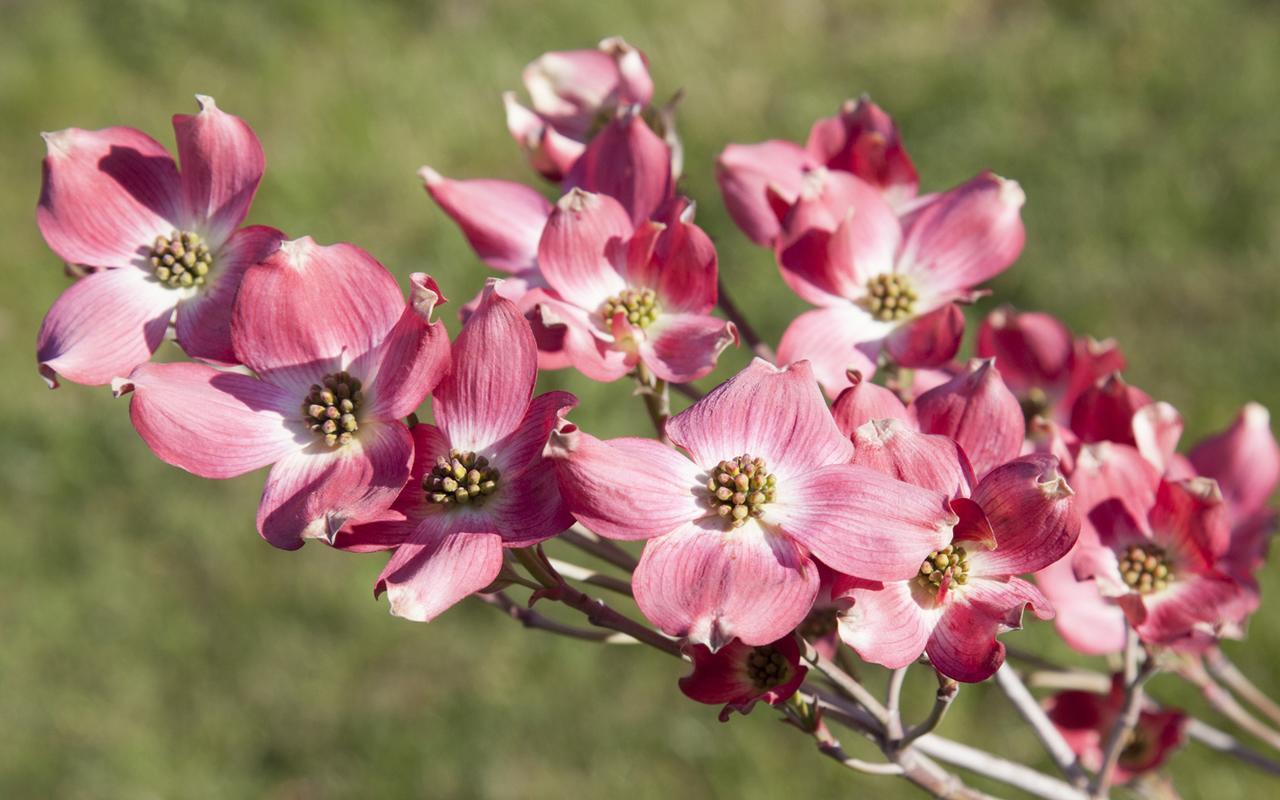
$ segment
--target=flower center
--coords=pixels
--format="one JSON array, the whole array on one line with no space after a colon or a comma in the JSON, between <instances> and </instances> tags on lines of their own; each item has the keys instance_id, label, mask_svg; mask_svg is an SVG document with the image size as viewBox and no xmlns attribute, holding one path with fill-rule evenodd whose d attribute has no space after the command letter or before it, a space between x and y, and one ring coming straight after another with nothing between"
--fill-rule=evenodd
<instances>
[{"instance_id":1,"label":"flower center","mask_svg":"<svg viewBox=\"0 0 1280 800\"><path fill-rule=\"evenodd\" d=\"M642 329L646 328L655 321L661 312L654 289L633 289L629 288L605 300L600 309L600 313L606 327L610 327L616 314L623 314L631 325Z\"/></svg>"},{"instance_id":2,"label":"flower center","mask_svg":"<svg viewBox=\"0 0 1280 800\"><path fill-rule=\"evenodd\" d=\"M1132 545L1119 558L1119 569L1125 583L1141 594L1147 594L1165 589L1175 576L1165 552L1160 548L1150 545Z\"/></svg>"},{"instance_id":3,"label":"flower center","mask_svg":"<svg viewBox=\"0 0 1280 800\"><path fill-rule=\"evenodd\" d=\"M790 676L791 668L784 656L771 646L755 647L747 660L747 673L754 686L761 691L771 689L785 682Z\"/></svg>"},{"instance_id":4,"label":"flower center","mask_svg":"<svg viewBox=\"0 0 1280 800\"><path fill-rule=\"evenodd\" d=\"M181 288L204 285L208 274L213 264L213 257L209 247L196 233L174 229L169 237L157 236L150 251L150 260L155 278L171 288Z\"/></svg>"},{"instance_id":5,"label":"flower center","mask_svg":"<svg viewBox=\"0 0 1280 800\"><path fill-rule=\"evenodd\" d=\"M931 590L937 590L946 576L950 576L952 585L964 585L967 581L969 569L966 549L961 545L950 545L931 553L922 563L915 579L918 585Z\"/></svg>"},{"instance_id":6,"label":"flower center","mask_svg":"<svg viewBox=\"0 0 1280 800\"><path fill-rule=\"evenodd\" d=\"M867 297L868 309L874 318L881 321L895 321L905 319L913 313L918 296L911 282L906 276L894 273L885 273L872 277L867 284Z\"/></svg>"},{"instance_id":7,"label":"flower center","mask_svg":"<svg viewBox=\"0 0 1280 800\"><path fill-rule=\"evenodd\" d=\"M764 505L774 500L776 479L766 471L763 459L742 455L734 459L720 462L712 471L705 485L709 498L709 503L719 517L729 523L729 528L741 527L749 517L758 517L762 515Z\"/></svg>"},{"instance_id":8,"label":"flower center","mask_svg":"<svg viewBox=\"0 0 1280 800\"><path fill-rule=\"evenodd\" d=\"M462 452L453 449L448 456L439 456L435 466L423 479L422 486L428 502L445 506L469 504L479 506L495 492L500 475L499 469L490 465L488 459L473 452Z\"/></svg>"},{"instance_id":9,"label":"flower center","mask_svg":"<svg viewBox=\"0 0 1280 800\"><path fill-rule=\"evenodd\" d=\"M348 444L359 427L356 414L362 402L361 382L345 371L325 375L321 384L313 384L303 404L303 415L311 430L321 437L329 447Z\"/></svg>"}]
</instances>

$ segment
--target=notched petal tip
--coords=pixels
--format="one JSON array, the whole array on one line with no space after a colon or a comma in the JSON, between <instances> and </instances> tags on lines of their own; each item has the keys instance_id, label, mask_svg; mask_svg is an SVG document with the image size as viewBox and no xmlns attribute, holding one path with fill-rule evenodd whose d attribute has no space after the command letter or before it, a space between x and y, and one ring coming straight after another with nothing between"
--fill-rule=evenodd
<instances>
[{"instance_id":1,"label":"notched petal tip","mask_svg":"<svg viewBox=\"0 0 1280 800\"><path fill-rule=\"evenodd\" d=\"M307 257L312 250L321 246L312 237L308 235L295 239L280 241L279 250L290 264L295 267L303 266Z\"/></svg>"},{"instance_id":2,"label":"notched petal tip","mask_svg":"<svg viewBox=\"0 0 1280 800\"><path fill-rule=\"evenodd\" d=\"M1241 413L1244 424L1247 427L1262 430L1269 430L1271 417L1269 410L1261 404L1252 400L1244 406Z\"/></svg>"},{"instance_id":3,"label":"notched petal tip","mask_svg":"<svg viewBox=\"0 0 1280 800\"><path fill-rule=\"evenodd\" d=\"M54 131L44 131L39 134L46 145L46 154L50 157L57 155L68 155L72 149L72 141L77 129L69 128Z\"/></svg>"},{"instance_id":4,"label":"notched petal tip","mask_svg":"<svg viewBox=\"0 0 1280 800\"><path fill-rule=\"evenodd\" d=\"M416 174L426 187L432 187L444 182L446 179L438 172L428 165L424 165L418 170Z\"/></svg>"},{"instance_id":5,"label":"notched petal tip","mask_svg":"<svg viewBox=\"0 0 1280 800\"><path fill-rule=\"evenodd\" d=\"M589 209L599 203L600 199L599 195L574 186L557 201L557 207L567 212L580 213Z\"/></svg>"},{"instance_id":6,"label":"notched petal tip","mask_svg":"<svg viewBox=\"0 0 1280 800\"><path fill-rule=\"evenodd\" d=\"M426 273L417 272L410 275L411 290L410 295L410 303L415 312L429 323L434 322L433 315L435 308L448 302L433 277Z\"/></svg>"},{"instance_id":7,"label":"notched petal tip","mask_svg":"<svg viewBox=\"0 0 1280 800\"><path fill-rule=\"evenodd\" d=\"M132 393L136 388L132 379L124 377L114 377L110 383L111 390L114 398L119 398L126 394ZM56 382L51 388L56 388Z\"/></svg>"},{"instance_id":8,"label":"notched petal tip","mask_svg":"<svg viewBox=\"0 0 1280 800\"><path fill-rule=\"evenodd\" d=\"M195 98L200 109L200 113L215 111L219 109L213 97L208 95L196 93Z\"/></svg>"},{"instance_id":9,"label":"notched petal tip","mask_svg":"<svg viewBox=\"0 0 1280 800\"><path fill-rule=\"evenodd\" d=\"M1218 482L1214 478L1200 477L1185 480L1184 485L1188 492L1204 503L1211 505L1217 505L1223 503L1224 499Z\"/></svg>"},{"instance_id":10,"label":"notched petal tip","mask_svg":"<svg viewBox=\"0 0 1280 800\"><path fill-rule=\"evenodd\" d=\"M58 378L57 372L45 363L38 363L38 372L48 388L52 390L59 388L60 384Z\"/></svg>"}]
</instances>

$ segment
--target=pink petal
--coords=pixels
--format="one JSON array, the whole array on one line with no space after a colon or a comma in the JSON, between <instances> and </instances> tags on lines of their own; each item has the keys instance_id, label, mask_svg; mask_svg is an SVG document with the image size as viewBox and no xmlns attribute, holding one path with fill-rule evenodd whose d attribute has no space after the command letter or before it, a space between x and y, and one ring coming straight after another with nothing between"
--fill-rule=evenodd
<instances>
[{"instance_id":1,"label":"pink petal","mask_svg":"<svg viewBox=\"0 0 1280 800\"><path fill-rule=\"evenodd\" d=\"M687 198L679 197L660 208L656 218L664 226L656 238L651 257L641 264L628 263L628 279L633 285L654 288L663 310L707 314L714 308L717 298L717 280L718 258L713 244L704 231L693 223L693 206Z\"/></svg>"},{"instance_id":2,"label":"pink petal","mask_svg":"<svg viewBox=\"0 0 1280 800\"><path fill-rule=\"evenodd\" d=\"M780 481L790 476L807 474L812 467L847 462L852 450L851 444L836 428L807 363L800 362L782 369L756 358L751 364L729 380L717 387L691 407L668 421L666 431L673 442L687 450L699 465L708 468L723 460L746 454L764 459L767 467Z\"/></svg>"},{"instance_id":3,"label":"pink petal","mask_svg":"<svg viewBox=\"0 0 1280 800\"><path fill-rule=\"evenodd\" d=\"M429 195L458 226L479 258L495 269L512 273L536 268L538 243L552 208L552 204L534 189L512 182L496 180L449 180L428 167L424 167L418 171Z\"/></svg>"},{"instance_id":4,"label":"pink petal","mask_svg":"<svg viewBox=\"0 0 1280 800\"><path fill-rule=\"evenodd\" d=\"M1071 557L1067 556L1047 566L1036 574L1036 582L1057 612L1054 619L1056 629L1070 647L1086 655L1104 655L1121 652L1124 646L1126 624L1123 611L1116 605L1104 599L1093 581L1078 581L1074 574Z\"/></svg>"},{"instance_id":5,"label":"pink petal","mask_svg":"<svg viewBox=\"0 0 1280 800\"><path fill-rule=\"evenodd\" d=\"M364 376L367 407L363 414L369 419L392 420L407 416L419 407L428 394L444 376L450 365L450 347L443 323L431 320L435 306L446 301L433 278L423 273L414 273L410 276L411 296L396 325L381 342L352 364L352 369Z\"/></svg>"},{"instance_id":6,"label":"pink petal","mask_svg":"<svg viewBox=\"0 0 1280 800\"><path fill-rule=\"evenodd\" d=\"M506 547L526 547L544 541L565 531L573 525L575 519L561 493L554 464L548 460L538 459L526 469L513 475L503 473L498 491L491 509L485 506L495 528L502 538Z\"/></svg>"},{"instance_id":7,"label":"pink petal","mask_svg":"<svg viewBox=\"0 0 1280 800\"><path fill-rule=\"evenodd\" d=\"M130 415L135 428L158 458L205 478L230 478L271 464L304 447L308 433L299 422L299 399L286 390L254 378L193 363L144 364L116 386L117 394L132 391Z\"/></svg>"},{"instance_id":8,"label":"pink petal","mask_svg":"<svg viewBox=\"0 0 1280 800\"><path fill-rule=\"evenodd\" d=\"M538 259L542 272L548 283L561 298L593 313L611 295L625 288L625 283L605 254L611 240L625 241L630 238L633 229L625 210L616 200L606 195L590 194L574 188L561 198L549 219L539 244Z\"/></svg>"},{"instance_id":9,"label":"pink petal","mask_svg":"<svg viewBox=\"0 0 1280 800\"><path fill-rule=\"evenodd\" d=\"M636 360L633 354L614 348L613 338L598 325L599 314L595 309L588 311L555 298L544 290L536 289L530 292L526 299L538 307L541 323L546 328L563 331L561 354L569 364L590 379L603 382L614 381L626 375L634 366Z\"/></svg>"},{"instance_id":10,"label":"pink petal","mask_svg":"<svg viewBox=\"0 0 1280 800\"><path fill-rule=\"evenodd\" d=\"M1004 661L1005 646L996 639L997 635L1007 630L1020 628L1023 608L1030 608L1040 619L1050 619L1053 613L1046 598L1031 584L1017 578L1000 581L972 577L968 584L955 594L956 599L948 603L926 649L932 663L939 672L955 680L966 682L979 682L991 677Z\"/></svg>"},{"instance_id":11,"label":"pink petal","mask_svg":"<svg viewBox=\"0 0 1280 800\"><path fill-rule=\"evenodd\" d=\"M778 347L777 360L784 364L805 360L810 362L815 375L829 396L836 396L847 384L848 370L857 370L868 378L874 375L882 340L890 328L853 304L843 305L807 311L795 318L784 333Z\"/></svg>"},{"instance_id":12,"label":"pink petal","mask_svg":"<svg viewBox=\"0 0 1280 800\"><path fill-rule=\"evenodd\" d=\"M141 268L129 266L95 272L76 281L61 294L44 318L37 339L38 370L52 388L57 386L59 375L77 383L102 386L148 360L163 340L178 297L175 291L153 279Z\"/></svg>"},{"instance_id":13,"label":"pink petal","mask_svg":"<svg viewBox=\"0 0 1280 800\"><path fill-rule=\"evenodd\" d=\"M1199 478L1186 481L1171 482L1162 481L1156 493L1156 501L1147 518L1155 541L1176 553L1198 572L1205 569L1225 553L1230 543L1230 531L1226 517L1226 510L1218 485L1211 479Z\"/></svg>"},{"instance_id":14,"label":"pink petal","mask_svg":"<svg viewBox=\"0 0 1280 800\"><path fill-rule=\"evenodd\" d=\"M1132 422L1135 411L1152 403L1151 397L1139 389L1128 385L1118 373L1113 373L1079 395L1071 410L1070 423L1072 430L1085 442L1109 441L1124 444L1135 445Z\"/></svg>"},{"instance_id":15,"label":"pink petal","mask_svg":"<svg viewBox=\"0 0 1280 800\"><path fill-rule=\"evenodd\" d=\"M566 188L575 187L591 192L603 194L617 199L626 210L633 225L637 226L651 218L656 211L673 193L671 151L667 144L651 130L638 114L628 110L607 125L594 136L565 179Z\"/></svg>"},{"instance_id":16,"label":"pink petal","mask_svg":"<svg viewBox=\"0 0 1280 800\"><path fill-rule=\"evenodd\" d=\"M1232 619L1234 607L1239 603L1242 587L1228 576L1215 574L1175 580L1168 589L1141 597L1141 610L1133 614L1134 605L1125 606L1131 623L1144 643L1161 645L1173 645L1187 639L1208 638L1217 634L1219 628Z\"/></svg>"},{"instance_id":17,"label":"pink petal","mask_svg":"<svg viewBox=\"0 0 1280 800\"><path fill-rule=\"evenodd\" d=\"M1105 442L1080 447L1070 482L1077 495L1076 505L1087 522L1082 535L1087 537L1092 526L1088 519L1091 512L1101 504L1110 500L1117 500L1132 520L1143 520L1154 503L1160 476L1154 467L1133 447Z\"/></svg>"},{"instance_id":18,"label":"pink petal","mask_svg":"<svg viewBox=\"0 0 1280 800\"><path fill-rule=\"evenodd\" d=\"M1023 394L1034 389L1048 390L1065 382L1071 370L1074 347L1071 333L1064 324L1049 314L1037 312L1019 312L1009 307L1001 307L987 316L978 333L976 353L979 357L996 359L1006 383L1013 391Z\"/></svg>"},{"instance_id":19,"label":"pink petal","mask_svg":"<svg viewBox=\"0 0 1280 800\"><path fill-rule=\"evenodd\" d=\"M1199 442L1190 453L1190 460L1199 474L1217 479L1233 521L1243 520L1262 510L1280 482L1280 449L1272 432L1268 409L1257 403L1248 403L1238 414L1231 427Z\"/></svg>"},{"instance_id":20,"label":"pink petal","mask_svg":"<svg viewBox=\"0 0 1280 800\"><path fill-rule=\"evenodd\" d=\"M182 186L190 218L203 226L202 232L213 243L222 244L241 223L247 215L265 168L265 157L260 143L251 128L238 117L222 112L210 96L196 95L201 110L196 116L174 115L173 123L181 166Z\"/></svg>"},{"instance_id":21,"label":"pink petal","mask_svg":"<svg viewBox=\"0 0 1280 800\"><path fill-rule=\"evenodd\" d=\"M1134 412L1131 424L1133 437L1139 451L1161 471L1166 472L1175 465L1177 458L1176 450L1184 427L1183 420L1178 410L1168 403L1161 401L1143 407Z\"/></svg>"},{"instance_id":22,"label":"pink petal","mask_svg":"<svg viewBox=\"0 0 1280 800\"><path fill-rule=\"evenodd\" d=\"M1127 361L1113 340L1097 341L1090 337L1075 340L1071 373L1066 392L1059 401L1058 408L1063 421L1066 421L1079 395L1093 387L1098 381L1113 373L1123 372L1127 367Z\"/></svg>"},{"instance_id":23,"label":"pink petal","mask_svg":"<svg viewBox=\"0 0 1280 800\"><path fill-rule=\"evenodd\" d=\"M581 431L571 430L551 436L548 453L554 464L563 496L575 518L598 535L620 539L645 539L662 535L709 513L702 499L706 478L697 466L681 455L653 440L634 438L623 438L601 441Z\"/></svg>"},{"instance_id":24,"label":"pink petal","mask_svg":"<svg viewBox=\"0 0 1280 800\"><path fill-rule=\"evenodd\" d=\"M328 448L318 441L304 450L288 454L276 462L268 477L257 515L258 530L269 543L282 549L298 549L308 537L331 541L344 525L375 517L387 510L405 485L413 456L413 439L402 423L362 423L356 438L351 444Z\"/></svg>"},{"instance_id":25,"label":"pink petal","mask_svg":"<svg viewBox=\"0 0 1280 800\"><path fill-rule=\"evenodd\" d=\"M1026 197L1017 183L986 172L935 198L910 214L904 221L905 240L899 260L900 270L917 278L921 286L936 294L962 294L1001 273L1013 263L1021 252L1025 238L1020 212Z\"/></svg>"},{"instance_id":26,"label":"pink petal","mask_svg":"<svg viewBox=\"0 0 1280 800\"><path fill-rule=\"evenodd\" d=\"M749 661L758 649L734 640L716 652L698 644L685 649L693 663L693 672L678 681L682 693L695 701L711 705L728 704L720 719L727 722L729 708L746 714L758 699L773 704L789 698L801 685L808 670L800 665L800 652L794 636L788 635L768 645L785 661L780 683L772 689L762 690L750 679Z\"/></svg>"},{"instance_id":27,"label":"pink petal","mask_svg":"<svg viewBox=\"0 0 1280 800\"><path fill-rule=\"evenodd\" d=\"M584 49L580 50L547 52L526 66L522 74L522 79L538 114L554 118L579 117L589 120L616 92L620 80L616 58L602 49Z\"/></svg>"},{"instance_id":28,"label":"pink petal","mask_svg":"<svg viewBox=\"0 0 1280 800\"><path fill-rule=\"evenodd\" d=\"M982 508L996 535L996 548L991 551L978 550L970 556L970 575L997 576L1014 575L1036 571L1064 557L1074 545L1080 533L1080 513L1071 489L1058 470L1057 459L1046 455L1029 455L1010 461L990 471L973 492L972 500Z\"/></svg>"},{"instance_id":29,"label":"pink petal","mask_svg":"<svg viewBox=\"0 0 1280 800\"><path fill-rule=\"evenodd\" d=\"M632 104L647 105L651 102L654 88L648 69L648 60L642 52L629 44L621 37L607 37L599 43L599 49L609 54L615 61L618 74L617 96L619 104Z\"/></svg>"},{"instance_id":30,"label":"pink petal","mask_svg":"<svg viewBox=\"0 0 1280 800\"><path fill-rule=\"evenodd\" d=\"M895 419L906 422L909 418L906 408L898 397L890 390L864 379L862 373L855 370L846 373L851 386L841 391L832 407L831 411L838 428L847 436L852 436L858 428L870 421Z\"/></svg>"},{"instance_id":31,"label":"pink petal","mask_svg":"<svg viewBox=\"0 0 1280 800\"><path fill-rule=\"evenodd\" d=\"M976 482L967 458L954 441L944 436L922 434L898 419L881 419L868 422L853 432L852 440L854 445L853 464L864 466L901 481L941 493L949 498L967 496Z\"/></svg>"},{"instance_id":32,"label":"pink petal","mask_svg":"<svg viewBox=\"0 0 1280 800\"><path fill-rule=\"evenodd\" d=\"M766 197L766 187L771 187L791 203L800 192L804 171L817 165L804 149L790 141L772 140L754 145L729 144L716 160L716 177L728 212L740 229L756 244L769 247L780 233L779 221Z\"/></svg>"},{"instance_id":33,"label":"pink petal","mask_svg":"<svg viewBox=\"0 0 1280 800\"><path fill-rule=\"evenodd\" d=\"M253 226L234 231L214 255L214 269L205 288L178 303L176 321L176 339L190 357L227 364L236 363L230 328L233 304L245 271L277 250L284 236L280 231L264 226Z\"/></svg>"},{"instance_id":34,"label":"pink petal","mask_svg":"<svg viewBox=\"0 0 1280 800\"><path fill-rule=\"evenodd\" d=\"M736 344L738 340L737 330L732 323L708 315L689 313L663 315L645 331L646 336L639 346L640 357L657 377L668 382L685 383L702 378L713 370L720 354L731 344Z\"/></svg>"},{"instance_id":35,"label":"pink petal","mask_svg":"<svg viewBox=\"0 0 1280 800\"><path fill-rule=\"evenodd\" d=\"M501 539L495 534L459 532L441 536L425 536L420 540L400 546L378 577L375 594L387 593L392 615L423 623L430 621L466 597L492 584L501 569L503 558Z\"/></svg>"},{"instance_id":36,"label":"pink petal","mask_svg":"<svg viewBox=\"0 0 1280 800\"><path fill-rule=\"evenodd\" d=\"M636 602L645 617L662 631L717 650L736 637L750 645L765 645L787 634L802 622L814 603L819 581L815 566L796 543L755 523L726 531L718 518L689 522L670 533L648 541L632 580Z\"/></svg>"},{"instance_id":37,"label":"pink petal","mask_svg":"<svg viewBox=\"0 0 1280 800\"><path fill-rule=\"evenodd\" d=\"M561 391L553 391L538 396L531 401L523 418L513 431L492 446L492 459L504 474L514 474L523 470L541 457L551 433L563 420L563 416L578 403L577 397L570 393ZM551 469L551 464L543 464L544 468Z\"/></svg>"},{"instance_id":38,"label":"pink petal","mask_svg":"<svg viewBox=\"0 0 1280 800\"><path fill-rule=\"evenodd\" d=\"M157 235L167 235L184 221L179 173L167 151L155 140L133 128L118 127L92 131L73 128L43 135L48 149L43 164L43 180L36 220L49 247L68 263L99 267L120 267L143 263Z\"/></svg>"},{"instance_id":39,"label":"pink petal","mask_svg":"<svg viewBox=\"0 0 1280 800\"><path fill-rule=\"evenodd\" d=\"M1026 427L1019 402L1006 386L992 361L974 359L966 370L947 383L926 392L913 401L912 410L923 432L947 436L955 440L969 457L975 472L980 477L993 468L1017 456L1021 449Z\"/></svg>"},{"instance_id":40,"label":"pink petal","mask_svg":"<svg viewBox=\"0 0 1280 800\"><path fill-rule=\"evenodd\" d=\"M364 251L350 244L320 245L309 237L284 242L276 252L246 272L232 314L232 341L239 360L266 379L302 390L327 373L338 370L374 348L392 330L404 312L405 300L395 280L385 268Z\"/></svg>"},{"instance_id":41,"label":"pink petal","mask_svg":"<svg viewBox=\"0 0 1280 800\"><path fill-rule=\"evenodd\" d=\"M915 197L918 184L917 173L901 142L897 127L890 116L864 96L855 102L845 102L838 116L821 119L813 125L805 149L829 168L847 171L875 186L895 207Z\"/></svg>"},{"instance_id":42,"label":"pink petal","mask_svg":"<svg viewBox=\"0 0 1280 800\"><path fill-rule=\"evenodd\" d=\"M864 660L894 669L908 666L921 656L941 615L940 611L916 600L912 592L912 581L892 581L883 584L859 580L851 591L853 606L839 616L839 637Z\"/></svg>"},{"instance_id":43,"label":"pink petal","mask_svg":"<svg viewBox=\"0 0 1280 800\"><path fill-rule=\"evenodd\" d=\"M965 322L963 314L954 303L948 303L897 328L885 339L885 346L891 357L901 366L911 368L940 366L951 361L958 351L963 337Z\"/></svg>"},{"instance_id":44,"label":"pink petal","mask_svg":"<svg viewBox=\"0 0 1280 800\"><path fill-rule=\"evenodd\" d=\"M810 470L785 480L779 478L775 503L765 506L765 521L777 525L808 549L817 559L840 572L872 580L903 580L915 576L925 556L950 542L957 517L950 509L943 494L902 482L865 467L841 463Z\"/></svg>"}]
</instances>

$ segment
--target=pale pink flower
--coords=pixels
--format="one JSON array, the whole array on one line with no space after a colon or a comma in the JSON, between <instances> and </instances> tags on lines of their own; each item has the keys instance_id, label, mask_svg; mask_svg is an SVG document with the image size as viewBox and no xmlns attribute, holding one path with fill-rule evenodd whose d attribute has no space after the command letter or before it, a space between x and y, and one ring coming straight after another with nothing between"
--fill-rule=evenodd
<instances>
[{"instance_id":1,"label":"pale pink flower","mask_svg":"<svg viewBox=\"0 0 1280 800\"><path fill-rule=\"evenodd\" d=\"M47 243L63 260L89 272L60 295L44 319L37 340L38 369L52 388L60 375L81 384L102 385L149 360L173 324L178 342L190 356L215 362L234 362L230 330L231 307L244 270L276 250L283 234L265 226L241 227L262 177L265 162L260 142L245 122L218 109L212 98L198 94L199 114L173 116L182 172L162 145L139 130L121 127L90 131L74 128L44 134L47 147L37 221Z\"/></svg>"},{"instance_id":2,"label":"pale pink flower","mask_svg":"<svg viewBox=\"0 0 1280 800\"><path fill-rule=\"evenodd\" d=\"M396 549L377 580L376 593L387 593L393 615L427 622L465 597L493 583L503 563L503 547L528 547L562 532L574 522L560 496L553 467L541 455L552 430L577 400L572 394L556 391L533 397L537 373L536 347L531 330L515 305L501 296L492 283L453 344L451 368L431 396L436 425L418 424L412 430L416 450L409 480L387 514L343 533L336 545L358 551Z\"/></svg>"},{"instance_id":3,"label":"pale pink flower","mask_svg":"<svg viewBox=\"0 0 1280 800\"><path fill-rule=\"evenodd\" d=\"M719 715L720 722L727 722L732 711L747 715L759 700L773 706L792 697L803 682L808 671L800 662L800 649L793 634L766 645L749 646L736 639L715 652L703 645L691 645L685 650L693 663L693 672L679 680L679 687L686 696L698 702L713 705L725 704Z\"/></svg>"},{"instance_id":4,"label":"pale pink flower","mask_svg":"<svg viewBox=\"0 0 1280 800\"><path fill-rule=\"evenodd\" d=\"M942 493L908 485L873 470L848 464L853 445L837 429L805 362L781 369L759 359L667 423L666 433L689 457L651 440L625 438L602 441L570 428L552 437L550 448L564 496L574 516L589 529L611 539L648 540L632 582L637 603L647 618L665 632L717 650L735 637L752 646L771 643L798 627L813 606L820 581L814 558L840 571L885 580L905 579L915 574L923 557L949 541L956 519Z\"/></svg>"},{"instance_id":5,"label":"pale pink flower","mask_svg":"<svg viewBox=\"0 0 1280 800\"><path fill-rule=\"evenodd\" d=\"M389 507L408 479L414 441L400 419L415 411L446 369L449 349L443 325L430 319L435 305L444 300L431 277L420 273L412 276L413 293L408 305L391 274L368 254L352 245L321 246L307 238L283 243L277 252L245 272L232 316L231 333L236 359L255 373L254 377L191 363L145 364L112 385L118 395L131 391L130 414L137 431L160 459L203 477L230 478L272 464L257 515L257 529L270 544L286 549L299 548L308 537L330 541L345 524L377 515Z\"/></svg>"}]
</instances>

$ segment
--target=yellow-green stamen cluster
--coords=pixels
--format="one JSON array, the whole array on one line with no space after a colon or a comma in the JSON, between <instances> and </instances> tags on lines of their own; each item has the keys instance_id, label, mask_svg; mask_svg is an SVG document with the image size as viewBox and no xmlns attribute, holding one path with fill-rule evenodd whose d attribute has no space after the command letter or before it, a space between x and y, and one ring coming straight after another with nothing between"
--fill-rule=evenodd
<instances>
[{"instance_id":1,"label":"yellow-green stamen cluster","mask_svg":"<svg viewBox=\"0 0 1280 800\"><path fill-rule=\"evenodd\" d=\"M149 258L155 278L171 288L182 288L204 285L213 263L213 257L208 245L195 232L173 230L169 237L157 236L153 244Z\"/></svg>"},{"instance_id":2,"label":"yellow-green stamen cluster","mask_svg":"<svg viewBox=\"0 0 1280 800\"><path fill-rule=\"evenodd\" d=\"M455 505L481 505L496 489L501 473L483 456L479 456L473 452L461 452L453 449L448 456L439 456L434 467L423 479L422 486L428 502L446 506Z\"/></svg>"},{"instance_id":3,"label":"yellow-green stamen cluster","mask_svg":"<svg viewBox=\"0 0 1280 800\"><path fill-rule=\"evenodd\" d=\"M902 275L894 273L884 273L871 278L867 284L867 299L868 309L874 318L881 321L897 321L909 317L913 312L918 296L909 279Z\"/></svg>"},{"instance_id":4,"label":"yellow-green stamen cluster","mask_svg":"<svg viewBox=\"0 0 1280 800\"><path fill-rule=\"evenodd\" d=\"M345 371L325 375L321 384L313 384L303 406L303 414L311 430L323 438L328 446L344 445L350 442L359 426L356 414L361 404L361 382Z\"/></svg>"},{"instance_id":5,"label":"yellow-green stamen cluster","mask_svg":"<svg viewBox=\"0 0 1280 800\"><path fill-rule=\"evenodd\" d=\"M623 314L631 325L642 329L646 328L656 320L660 313L655 291L651 289L627 289L606 299L599 310L606 327L610 326L616 314Z\"/></svg>"},{"instance_id":6,"label":"yellow-green stamen cluster","mask_svg":"<svg viewBox=\"0 0 1280 800\"><path fill-rule=\"evenodd\" d=\"M791 675L791 666L783 655L771 646L762 646L754 648L747 660L747 675L757 689L763 691L773 688L785 682Z\"/></svg>"},{"instance_id":7,"label":"yellow-green stamen cluster","mask_svg":"<svg viewBox=\"0 0 1280 800\"><path fill-rule=\"evenodd\" d=\"M922 563L916 578L918 584L927 589L938 589L946 576L950 576L950 585L963 585L967 583L969 569L966 549L961 545L950 545L931 553Z\"/></svg>"},{"instance_id":8,"label":"yellow-green stamen cluster","mask_svg":"<svg viewBox=\"0 0 1280 800\"><path fill-rule=\"evenodd\" d=\"M763 459L743 455L731 460L721 461L713 470L705 485L711 506L719 516L735 528L743 525L749 517L759 517L763 512L763 506L774 499L776 484L775 477L767 472Z\"/></svg>"},{"instance_id":9,"label":"yellow-green stamen cluster","mask_svg":"<svg viewBox=\"0 0 1280 800\"><path fill-rule=\"evenodd\" d=\"M1119 558L1119 569L1125 583L1141 594L1146 594L1165 589L1174 576L1171 567L1163 550L1154 546L1132 545Z\"/></svg>"}]
</instances>

